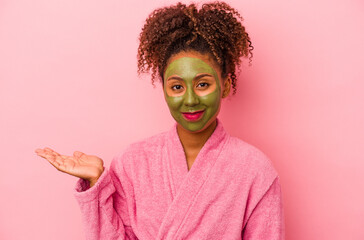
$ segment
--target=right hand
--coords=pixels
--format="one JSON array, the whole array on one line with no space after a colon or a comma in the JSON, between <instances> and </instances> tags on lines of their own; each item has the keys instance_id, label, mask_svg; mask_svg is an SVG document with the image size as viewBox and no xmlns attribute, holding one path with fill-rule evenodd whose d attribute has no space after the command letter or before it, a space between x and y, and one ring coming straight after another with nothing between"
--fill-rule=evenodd
<instances>
[{"instance_id":1,"label":"right hand","mask_svg":"<svg viewBox=\"0 0 364 240\"><path fill-rule=\"evenodd\" d=\"M73 156L62 155L47 147L43 149L36 149L35 152L40 156L46 159L50 163L57 169L62 172L90 181L90 188L94 185L103 172L104 171L103 160L97 156L91 155L87 155L81 152L77 151L74 152Z\"/></svg>"}]
</instances>

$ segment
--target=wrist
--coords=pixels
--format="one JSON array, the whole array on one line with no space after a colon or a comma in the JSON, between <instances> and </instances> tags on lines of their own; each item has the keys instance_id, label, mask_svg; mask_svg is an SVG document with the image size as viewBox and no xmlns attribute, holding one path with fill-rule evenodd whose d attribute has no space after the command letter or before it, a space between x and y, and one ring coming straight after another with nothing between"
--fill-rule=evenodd
<instances>
[{"instance_id":1,"label":"wrist","mask_svg":"<svg viewBox=\"0 0 364 240\"><path fill-rule=\"evenodd\" d=\"M97 181L89 181L90 188L94 186L95 185Z\"/></svg>"},{"instance_id":2,"label":"wrist","mask_svg":"<svg viewBox=\"0 0 364 240\"><path fill-rule=\"evenodd\" d=\"M90 187L94 186L102 174L104 170L104 167L97 176L93 178L89 179L88 179L90 186Z\"/></svg>"}]
</instances>

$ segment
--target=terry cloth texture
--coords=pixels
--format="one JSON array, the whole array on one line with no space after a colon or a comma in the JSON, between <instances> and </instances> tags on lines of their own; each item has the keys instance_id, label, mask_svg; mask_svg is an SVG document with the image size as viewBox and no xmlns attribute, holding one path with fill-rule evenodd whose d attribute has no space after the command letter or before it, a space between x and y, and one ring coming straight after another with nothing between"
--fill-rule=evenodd
<instances>
[{"instance_id":1,"label":"terry cloth texture","mask_svg":"<svg viewBox=\"0 0 364 240\"><path fill-rule=\"evenodd\" d=\"M120 239L140 239L145 240L158 239L179 240L183 239L210 240L234 239L255 240L284 240L284 221L281 189L278 175L271 162L265 154L255 147L238 138L229 135L224 129L221 121L217 118L217 126L213 133L201 149L189 171L184 151L177 132L177 123L168 131L153 136L132 144L113 158L109 168L104 171L94 186L90 188L88 182L82 179L77 181L74 191L74 196L79 204L82 215L86 238L90 240L97 239L113 240Z\"/></svg>"}]
</instances>

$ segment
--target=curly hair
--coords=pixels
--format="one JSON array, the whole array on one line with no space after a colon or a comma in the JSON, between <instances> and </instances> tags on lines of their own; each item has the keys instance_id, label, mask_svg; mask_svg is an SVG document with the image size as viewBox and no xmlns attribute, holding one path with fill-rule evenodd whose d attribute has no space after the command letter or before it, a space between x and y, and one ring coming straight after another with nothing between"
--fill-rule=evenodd
<instances>
[{"instance_id":1,"label":"curly hair","mask_svg":"<svg viewBox=\"0 0 364 240\"><path fill-rule=\"evenodd\" d=\"M249 57L249 64L251 64L253 46L248 34L242 24L243 18L236 10L224 2L215 1L211 3L204 3L199 11L194 3L187 6L180 2L175 5L156 9L149 15L141 32L139 38L140 43L137 56L138 66L138 74L152 71L152 82L153 86L158 73L163 85L163 75L169 58L174 55L182 51L194 50L202 54L210 54L220 67L223 79L229 75L232 81L233 93L236 94L236 84L237 78L235 70L241 63L240 57Z\"/></svg>"}]
</instances>

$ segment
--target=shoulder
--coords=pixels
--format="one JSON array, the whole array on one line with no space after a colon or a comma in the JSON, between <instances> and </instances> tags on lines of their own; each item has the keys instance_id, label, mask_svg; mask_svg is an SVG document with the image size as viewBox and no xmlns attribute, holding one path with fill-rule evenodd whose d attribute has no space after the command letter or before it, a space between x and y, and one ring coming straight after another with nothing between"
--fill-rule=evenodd
<instances>
[{"instance_id":1,"label":"shoulder","mask_svg":"<svg viewBox=\"0 0 364 240\"><path fill-rule=\"evenodd\" d=\"M271 160L263 151L259 149L255 146L242 140L242 139L232 136L230 136L226 149L225 153L229 156L226 158L232 160L233 167L236 168L241 169L245 176L251 178L251 180L258 178L263 181L272 182L278 175L278 174Z\"/></svg>"},{"instance_id":2,"label":"shoulder","mask_svg":"<svg viewBox=\"0 0 364 240\"><path fill-rule=\"evenodd\" d=\"M164 145L167 132L165 131L145 138L135 142L129 144L123 152L125 153L132 154L136 154L145 153L147 154L153 152L157 149Z\"/></svg>"},{"instance_id":3,"label":"shoulder","mask_svg":"<svg viewBox=\"0 0 364 240\"><path fill-rule=\"evenodd\" d=\"M164 132L159 133L145 138L135 142L131 143L128 145L122 150L117 153L114 157L113 162L117 161L121 164L128 164L128 161L131 165L133 163L135 164L136 159L143 159L143 157L146 157L154 155L162 148L165 143L166 136L168 132L164 130Z\"/></svg>"},{"instance_id":4,"label":"shoulder","mask_svg":"<svg viewBox=\"0 0 364 240\"><path fill-rule=\"evenodd\" d=\"M234 176L235 181L240 183L241 187L243 188L242 192L247 191L249 205L255 206L259 201L269 190L279 177L277 172L270 158L261 150L255 146L236 137L230 136L225 152L227 155L223 158L224 166L230 166L230 172L235 173Z\"/></svg>"}]
</instances>

